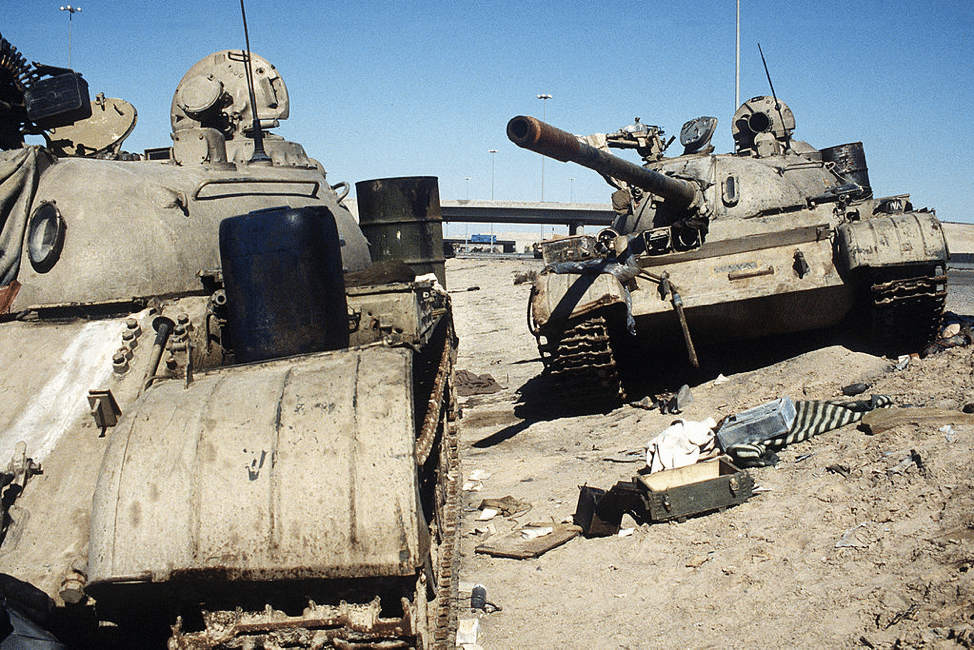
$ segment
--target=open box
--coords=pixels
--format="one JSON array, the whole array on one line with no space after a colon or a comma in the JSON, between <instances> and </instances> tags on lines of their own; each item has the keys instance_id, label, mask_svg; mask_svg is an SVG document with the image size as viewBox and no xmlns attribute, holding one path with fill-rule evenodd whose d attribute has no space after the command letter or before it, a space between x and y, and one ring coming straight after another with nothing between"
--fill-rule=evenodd
<instances>
[{"instance_id":1,"label":"open box","mask_svg":"<svg viewBox=\"0 0 974 650\"><path fill-rule=\"evenodd\" d=\"M641 493L647 517L651 521L683 520L687 517L725 508L745 501L752 495L753 479L748 473L734 466L728 457L723 456L714 460L702 462L687 466L635 477L634 481Z\"/></svg>"},{"instance_id":2,"label":"open box","mask_svg":"<svg viewBox=\"0 0 974 650\"><path fill-rule=\"evenodd\" d=\"M606 536L618 533L623 515L628 512L647 522L658 522L676 519L682 521L689 517L739 504L751 497L753 490L753 478L745 471L737 468L726 455L715 459L684 467L634 477L629 481L620 481L608 491L590 486L581 486L574 521L586 536Z\"/></svg>"}]
</instances>

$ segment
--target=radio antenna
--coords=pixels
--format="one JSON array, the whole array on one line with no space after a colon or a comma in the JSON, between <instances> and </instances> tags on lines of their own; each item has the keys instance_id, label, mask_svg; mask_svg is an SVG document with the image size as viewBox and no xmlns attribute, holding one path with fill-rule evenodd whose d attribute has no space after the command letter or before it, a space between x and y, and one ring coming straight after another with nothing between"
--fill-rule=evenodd
<instances>
[{"instance_id":1,"label":"radio antenna","mask_svg":"<svg viewBox=\"0 0 974 650\"><path fill-rule=\"evenodd\" d=\"M246 49L243 54L245 61L245 70L253 119L252 129L254 141L254 151L249 163L253 164L268 165L272 163L271 158L265 153L263 142L263 136L257 111L257 106L254 88L250 46L244 4L244 0L240 0L241 11L245 36Z\"/></svg>"},{"instance_id":2,"label":"radio antenna","mask_svg":"<svg viewBox=\"0 0 974 650\"><path fill-rule=\"evenodd\" d=\"M760 43L758 43L759 52L761 56L763 64L775 104L775 108L779 115L785 138L786 149L790 149L790 138L785 123L781 109L781 105L776 96L763 52Z\"/></svg>"}]
</instances>

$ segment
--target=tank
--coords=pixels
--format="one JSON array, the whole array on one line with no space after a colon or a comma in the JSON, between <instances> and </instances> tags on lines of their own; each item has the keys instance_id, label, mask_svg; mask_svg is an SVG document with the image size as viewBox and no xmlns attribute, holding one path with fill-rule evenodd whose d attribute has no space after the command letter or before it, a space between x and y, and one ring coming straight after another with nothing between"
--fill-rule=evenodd
<instances>
[{"instance_id":1,"label":"tank","mask_svg":"<svg viewBox=\"0 0 974 650\"><path fill-rule=\"evenodd\" d=\"M935 337L945 303L948 251L942 228L933 210L913 207L908 195L875 198L870 187L862 142L820 149L793 138L795 119L787 105L774 97L759 96L744 102L732 119L735 152L716 155L710 142L718 119L706 116L685 122L680 133L681 155L664 156L671 143L660 128L638 122L609 135L575 136L527 116L515 116L507 125L508 138L519 146L565 162L570 161L599 172L616 190L611 197L616 220L603 232L543 243L544 265L530 296L529 321L548 374L569 404L610 405L626 397L640 380L676 375L676 367L699 367L698 349L726 342L834 327L855 329L882 352L917 352ZM609 148L635 149L644 160L641 166L609 153ZM675 367L665 353L674 348L684 350Z\"/></svg>"},{"instance_id":2,"label":"tank","mask_svg":"<svg viewBox=\"0 0 974 650\"><path fill-rule=\"evenodd\" d=\"M395 257L373 265L366 238L343 202L349 183L329 184L321 164L272 131L289 113L287 88L275 67L259 56L228 49L202 59L178 83L172 105L172 145L130 155L120 145L135 123L134 107L122 100L87 97L87 83L74 71L30 65L2 38L3 125L0 283L0 390L6 406L0 419L0 453L13 460L3 478L0 578L7 616L44 648L452 648L457 584L453 564L458 519L459 465L453 371L456 349L449 296L433 274L419 275ZM437 198L404 220L432 222L440 216L434 178L412 180ZM47 145L24 145L26 133L42 133ZM245 80L248 58L253 66L253 95Z\"/></svg>"}]
</instances>

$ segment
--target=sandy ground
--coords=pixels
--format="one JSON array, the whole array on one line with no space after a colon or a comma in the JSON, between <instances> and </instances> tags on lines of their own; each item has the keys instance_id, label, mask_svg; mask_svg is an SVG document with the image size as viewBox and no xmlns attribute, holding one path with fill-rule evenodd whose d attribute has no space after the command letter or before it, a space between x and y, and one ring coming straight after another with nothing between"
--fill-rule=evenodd
<instances>
[{"instance_id":1,"label":"sandy ground","mask_svg":"<svg viewBox=\"0 0 974 650\"><path fill-rule=\"evenodd\" d=\"M605 414L568 416L553 408L533 337L527 332L525 313L530 284L513 284L515 273L541 267L535 260L452 259L446 267L460 343L459 368L492 375L505 389L498 393L462 398L463 472L469 478L477 469L491 475L466 494L462 529L461 588L480 582L501 611L479 615L462 608L460 618L480 618L478 642L483 648L707 648L752 647L946 648L974 646L974 425L905 425L871 436L851 425L781 451L778 467L749 470L762 491L738 507L677 523L636 526L632 536L573 540L533 560L500 559L474 552L486 535L475 531L481 499L511 496L531 504L531 510L514 520L498 516L491 523L499 534L525 523L570 520L582 484L605 488L632 477L640 465L606 461L607 456L643 446L675 417L626 405ZM746 345L731 353L760 358L752 368L733 365L727 355L726 383L714 386L715 366L689 384L694 400L681 417L693 420L722 417L785 395L798 399L835 399L845 384L871 382L870 392L890 395L896 404L935 407L957 412L974 398L972 348L957 348L914 362L895 372L890 361L816 336L800 337L774 353ZM951 295L948 309L974 314L968 295ZM825 470L835 463L851 468L847 477ZM912 449L920 456L923 468L908 462Z\"/></svg>"}]
</instances>

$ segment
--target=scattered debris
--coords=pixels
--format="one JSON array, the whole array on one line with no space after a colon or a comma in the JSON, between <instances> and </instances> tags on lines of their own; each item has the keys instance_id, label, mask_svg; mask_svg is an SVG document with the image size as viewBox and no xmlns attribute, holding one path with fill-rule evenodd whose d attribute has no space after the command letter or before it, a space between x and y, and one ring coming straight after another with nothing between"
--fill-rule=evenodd
<instances>
[{"instance_id":1,"label":"scattered debris","mask_svg":"<svg viewBox=\"0 0 974 650\"><path fill-rule=\"evenodd\" d=\"M477 518L478 521L488 521L496 517L499 513L498 509L490 508L482 508L480 514Z\"/></svg>"},{"instance_id":2,"label":"scattered debris","mask_svg":"<svg viewBox=\"0 0 974 650\"><path fill-rule=\"evenodd\" d=\"M895 474L897 475L901 475L912 465L916 465L921 475L926 477L927 473L927 470L923 463L921 456L915 449L910 449L910 456L901 461L899 464L886 470L887 477L890 477Z\"/></svg>"},{"instance_id":3,"label":"scattered debris","mask_svg":"<svg viewBox=\"0 0 974 650\"><path fill-rule=\"evenodd\" d=\"M489 523L485 526L475 526L473 531L475 534L482 535L489 537L496 534L496 528L493 523Z\"/></svg>"},{"instance_id":4,"label":"scattered debris","mask_svg":"<svg viewBox=\"0 0 974 650\"><path fill-rule=\"evenodd\" d=\"M658 398L657 403L661 412L665 414L680 414L689 404L693 403L693 397L688 385L684 384L676 393L668 393L663 395Z\"/></svg>"},{"instance_id":5,"label":"scattered debris","mask_svg":"<svg viewBox=\"0 0 974 650\"><path fill-rule=\"evenodd\" d=\"M703 459L717 456L713 429L717 424L711 417L701 422L679 419L647 443L646 452L646 462L651 472L657 472L692 465Z\"/></svg>"},{"instance_id":6,"label":"scattered debris","mask_svg":"<svg viewBox=\"0 0 974 650\"><path fill-rule=\"evenodd\" d=\"M542 523L533 523L504 535L497 536L477 546L476 552L498 557L521 559L537 557L548 551L569 541L583 531L578 525L547 522ZM522 533L531 529L551 529L547 534L541 535L528 532L529 540Z\"/></svg>"},{"instance_id":7,"label":"scattered debris","mask_svg":"<svg viewBox=\"0 0 974 650\"><path fill-rule=\"evenodd\" d=\"M481 584L477 584L472 588L470 602L470 608L476 610L485 610L487 601L486 598L486 588Z\"/></svg>"},{"instance_id":8,"label":"scattered debris","mask_svg":"<svg viewBox=\"0 0 974 650\"><path fill-rule=\"evenodd\" d=\"M637 401L629 403L631 406L648 410L651 410L657 407L657 401L647 396Z\"/></svg>"},{"instance_id":9,"label":"scattered debris","mask_svg":"<svg viewBox=\"0 0 974 650\"><path fill-rule=\"evenodd\" d=\"M478 375L466 370L456 370L455 383L458 396L466 396L497 393L505 388L498 384L490 374Z\"/></svg>"},{"instance_id":10,"label":"scattered debris","mask_svg":"<svg viewBox=\"0 0 974 650\"><path fill-rule=\"evenodd\" d=\"M863 418L862 423L869 428L871 433L875 435L904 424L913 424L921 426L932 426L948 424L953 425L959 425L974 424L974 414L968 414L934 408L920 407L916 408L882 409L868 414Z\"/></svg>"},{"instance_id":11,"label":"scattered debris","mask_svg":"<svg viewBox=\"0 0 974 650\"><path fill-rule=\"evenodd\" d=\"M509 495L499 499L493 498L482 500L479 509L485 512L489 510L494 510L494 515L501 514L506 517L512 518L525 513L531 510L532 505L525 501L520 501Z\"/></svg>"},{"instance_id":12,"label":"scattered debris","mask_svg":"<svg viewBox=\"0 0 974 650\"><path fill-rule=\"evenodd\" d=\"M913 602L910 607L895 614L885 628L888 629L902 620L907 619L912 619L914 615L919 609L919 605Z\"/></svg>"},{"instance_id":13,"label":"scattered debris","mask_svg":"<svg viewBox=\"0 0 974 650\"><path fill-rule=\"evenodd\" d=\"M835 543L834 548L843 548L848 547L863 548L869 545L861 542L857 537L858 530L866 526L865 521L847 530L842 536L839 541Z\"/></svg>"},{"instance_id":14,"label":"scattered debris","mask_svg":"<svg viewBox=\"0 0 974 650\"><path fill-rule=\"evenodd\" d=\"M948 424L940 428L939 431L944 434L945 438L948 443L953 443L956 439L954 430L952 426Z\"/></svg>"},{"instance_id":15,"label":"scattered debris","mask_svg":"<svg viewBox=\"0 0 974 650\"><path fill-rule=\"evenodd\" d=\"M958 315L952 312L946 312L943 316L944 325L935 341L926 347L923 351L923 357L938 353L949 348L966 346L974 342L974 332L972 328L974 324L974 317Z\"/></svg>"},{"instance_id":16,"label":"scattered debris","mask_svg":"<svg viewBox=\"0 0 974 650\"><path fill-rule=\"evenodd\" d=\"M644 448L623 450L611 456L603 457L602 460L612 462L623 463L644 462L646 455L646 449Z\"/></svg>"},{"instance_id":17,"label":"scattered debris","mask_svg":"<svg viewBox=\"0 0 974 650\"><path fill-rule=\"evenodd\" d=\"M848 477L852 470L848 466L839 464L832 464L825 468L828 472L840 475L844 478Z\"/></svg>"},{"instance_id":18,"label":"scattered debris","mask_svg":"<svg viewBox=\"0 0 974 650\"><path fill-rule=\"evenodd\" d=\"M458 621L458 625L456 639L456 644L459 646L476 643L479 634L480 624L479 619L462 619Z\"/></svg>"},{"instance_id":19,"label":"scattered debris","mask_svg":"<svg viewBox=\"0 0 974 650\"><path fill-rule=\"evenodd\" d=\"M529 540L537 539L537 538L552 534L554 529L550 526L537 526L531 525L522 528L520 532L522 539Z\"/></svg>"},{"instance_id":20,"label":"scattered debris","mask_svg":"<svg viewBox=\"0 0 974 650\"><path fill-rule=\"evenodd\" d=\"M866 383L855 383L843 387L841 390L843 395L848 396L853 396L858 395L865 392L871 386Z\"/></svg>"},{"instance_id":21,"label":"scattered debris","mask_svg":"<svg viewBox=\"0 0 974 650\"><path fill-rule=\"evenodd\" d=\"M712 552L705 555L696 556L687 561L685 565L688 568L698 568L712 558Z\"/></svg>"},{"instance_id":22,"label":"scattered debris","mask_svg":"<svg viewBox=\"0 0 974 650\"><path fill-rule=\"evenodd\" d=\"M717 378L714 380L713 385L716 386L722 385L722 384L727 382L730 381L727 377L722 374L719 374Z\"/></svg>"}]
</instances>

